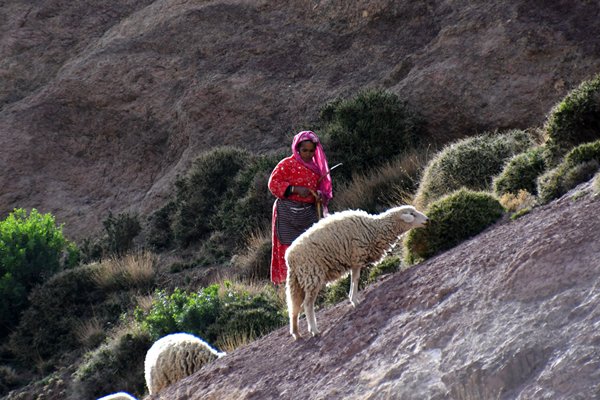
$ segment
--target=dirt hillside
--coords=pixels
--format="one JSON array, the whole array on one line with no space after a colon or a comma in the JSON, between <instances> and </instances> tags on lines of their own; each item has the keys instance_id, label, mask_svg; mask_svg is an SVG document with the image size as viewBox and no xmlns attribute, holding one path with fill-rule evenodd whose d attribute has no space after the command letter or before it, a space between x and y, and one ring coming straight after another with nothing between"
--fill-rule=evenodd
<instances>
[{"instance_id":1,"label":"dirt hillside","mask_svg":"<svg viewBox=\"0 0 600 400\"><path fill-rule=\"evenodd\" d=\"M300 319L305 338L294 342L285 327L228 355L149 399L179 400L220 399L465 399L600 399L600 334L598 328L600 317L600 240L597 233L600 228L600 197L591 193L588 183L559 200L515 220L499 223L480 235L445 253L403 272L391 275L362 293L363 300L356 309L346 302L317 313L317 320L323 333L320 337L307 337L305 319Z\"/></svg>"},{"instance_id":2,"label":"dirt hillside","mask_svg":"<svg viewBox=\"0 0 600 400\"><path fill-rule=\"evenodd\" d=\"M452 138L492 129L525 128L541 124L550 108L577 84L600 70L599 13L597 2L552 1L541 4L526 1L482 2L438 0L427 1L255 0L130 0L117 2L4 0L0 2L0 187L0 215L20 206L54 213L71 236L87 235L112 211L150 212L164 201L177 174L185 171L193 158L211 146L231 143L256 151L284 148L295 130L314 126L320 106L338 95L352 95L362 88L375 87L395 92L425 116L430 136Z\"/></svg>"}]
</instances>

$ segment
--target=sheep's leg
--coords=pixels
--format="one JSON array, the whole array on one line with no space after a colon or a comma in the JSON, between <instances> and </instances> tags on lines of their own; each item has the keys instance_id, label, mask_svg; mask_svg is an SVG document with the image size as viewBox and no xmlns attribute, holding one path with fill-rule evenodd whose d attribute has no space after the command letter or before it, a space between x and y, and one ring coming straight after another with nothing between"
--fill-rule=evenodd
<instances>
[{"instance_id":1,"label":"sheep's leg","mask_svg":"<svg viewBox=\"0 0 600 400\"><path fill-rule=\"evenodd\" d=\"M299 315L304 298L305 297L304 292L299 286L297 281L292 278L288 281L287 294L288 312L290 320L290 332L294 339L296 340L300 338L299 330L298 326L299 322Z\"/></svg>"},{"instance_id":2,"label":"sheep's leg","mask_svg":"<svg viewBox=\"0 0 600 400\"><path fill-rule=\"evenodd\" d=\"M317 325L316 318L314 310L314 306L319 290L313 290L305 294L306 296L304 302L304 308L307 322L308 326L308 331L314 336L320 335Z\"/></svg>"},{"instance_id":3,"label":"sheep's leg","mask_svg":"<svg viewBox=\"0 0 600 400\"><path fill-rule=\"evenodd\" d=\"M361 267L353 267L351 270L351 283L349 297L351 304L355 307L357 306L359 302L357 294L358 292L358 286L360 275Z\"/></svg>"}]
</instances>

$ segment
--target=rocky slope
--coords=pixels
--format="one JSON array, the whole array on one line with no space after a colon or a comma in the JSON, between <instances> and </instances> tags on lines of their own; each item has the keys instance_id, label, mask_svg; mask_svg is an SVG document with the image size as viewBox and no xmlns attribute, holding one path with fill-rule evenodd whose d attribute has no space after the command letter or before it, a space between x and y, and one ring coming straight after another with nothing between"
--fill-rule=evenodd
<instances>
[{"instance_id":1,"label":"rocky slope","mask_svg":"<svg viewBox=\"0 0 600 400\"><path fill-rule=\"evenodd\" d=\"M128 210L146 213L158 206L170 192L176 174L184 172L192 159L210 146L233 143L258 152L287 147L291 134L300 128L314 127L319 108L328 100L371 86L396 92L427 118L431 137L448 139L490 129L523 128L541 124L547 112L568 90L600 70L599 11L596 2L551 1L540 4L519 0L492 3L449 0L413 1L373 0L369 1L313 0L252 1L242 0L130 0L117 2L0 0L0 117L0 215L16 207L35 207L44 212L53 212L71 236L87 235L108 213Z\"/></svg>"},{"instance_id":2,"label":"rocky slope","mask_svg":"<svg viewBox=\"0 0 600 400\"><path fill-rule=\"evenodd\" d=\"M600 228L600 196L591 192L588 183L559 200L512 221L505 221L449 251L409 270L391 275L364 291L362 303L355 309L347 302L319 312L316 317L323 333L318 337L293 341L285 327L226 356L147 400L252 399L592 399L600 398L600 330L600 240L597 233ZM305 321L301 318L301 329L306 333Z\"/></svg>"}]
</instances>

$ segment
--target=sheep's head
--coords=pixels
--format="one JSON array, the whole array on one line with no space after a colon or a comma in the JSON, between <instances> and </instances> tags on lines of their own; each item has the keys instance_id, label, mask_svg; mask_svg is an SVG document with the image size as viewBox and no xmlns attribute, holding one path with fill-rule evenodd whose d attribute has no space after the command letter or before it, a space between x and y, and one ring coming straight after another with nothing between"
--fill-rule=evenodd
<instances>
[{"instance_id":1,"label":"sheep's head","mask_svg":"<svg viewBox=\"0 0 600 400\"><path fill-rule=\"evenodd\" d=\"M417 228L425 226L428 222L428 217L424 214L418 211L412 206L403 207L400 217L401 220L411 225L412 228Z\"/></svg>"}]
</instances>

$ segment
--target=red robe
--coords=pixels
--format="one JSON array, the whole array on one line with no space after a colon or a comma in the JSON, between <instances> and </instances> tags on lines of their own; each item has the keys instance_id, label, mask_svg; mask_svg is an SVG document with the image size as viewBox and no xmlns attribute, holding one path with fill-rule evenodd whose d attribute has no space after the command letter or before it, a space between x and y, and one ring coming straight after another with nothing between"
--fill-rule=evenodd
<instances>
[{"instance_id":1,"label":"red robe","mask_svg":"<svg viewBox=\"0 0 600 400\"><path fill-rule=\"evenodd\" d=\"M301 186L306 187L316 192L318 187L318 183L319 175L300 163L292 155L279 162L271 174L268 184L269 189L277 198L286 198L290 200L306 203L315 203L315 196L302 197L294 193L287 197L283 196L288 186ZM276 208L274 204L273 210L272 227L272 246L271 269L271 279L273 283L278 284L285 282L287 274L287 266L284 259L285 252L289 245L282 244L277 237L276 230Z\"/></svg>"}]
</instances>

